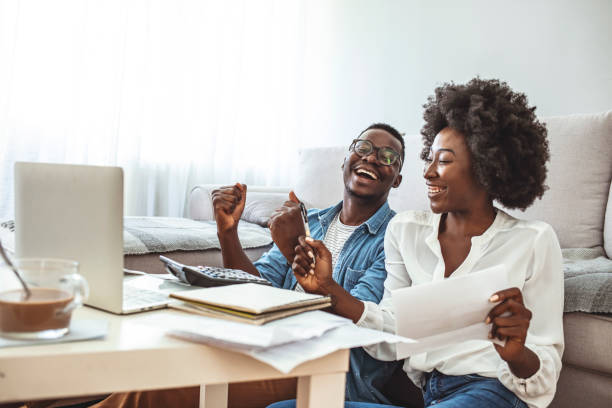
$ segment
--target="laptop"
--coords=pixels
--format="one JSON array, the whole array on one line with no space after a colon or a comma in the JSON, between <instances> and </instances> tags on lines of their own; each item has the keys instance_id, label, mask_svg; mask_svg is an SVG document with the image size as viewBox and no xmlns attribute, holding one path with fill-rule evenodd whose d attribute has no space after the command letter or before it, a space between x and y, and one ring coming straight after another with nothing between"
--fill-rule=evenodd
<instances>
[{"instance_id":1,"label":"laptop","mask_svg":"<svg viewBox=\"0 0 612 408\"><path fill-rule=\"evenodd\" d=\"M22 162L15 162L15 253L18 258L41 257L71 259L79 262L79 272L89 283L90 295L84 304L117 314L124 314L166 307L169 302L168 296L160 291L139 288L135 280L124 279L123 260L123 169L118 167ZM158 280L146 276L142 279Z\"/></svg>"}]
</instances>

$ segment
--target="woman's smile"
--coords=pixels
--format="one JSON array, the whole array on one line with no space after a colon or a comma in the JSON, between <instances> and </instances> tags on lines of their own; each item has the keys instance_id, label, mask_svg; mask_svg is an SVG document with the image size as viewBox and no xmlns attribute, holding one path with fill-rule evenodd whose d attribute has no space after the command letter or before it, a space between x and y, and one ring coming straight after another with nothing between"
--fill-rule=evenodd
<instances>
[{"instance_id":1,"label":"woman's smile","mask_svg":"<svg viewBox=\"0 0 612 408\"><path fill-rule=\"evenodd\" d=\"M443 186L439 186L427 184L428 186L428 197L431 199L436 199L444 193L446 192L447 188L448 187Z\"/></svg>"}]
</instances>

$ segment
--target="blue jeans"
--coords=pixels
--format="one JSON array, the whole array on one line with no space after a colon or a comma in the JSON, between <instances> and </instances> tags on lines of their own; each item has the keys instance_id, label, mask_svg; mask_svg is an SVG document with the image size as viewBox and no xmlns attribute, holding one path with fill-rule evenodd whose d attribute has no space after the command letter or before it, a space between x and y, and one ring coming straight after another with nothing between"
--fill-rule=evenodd
<instances>
[{"instance_id":1,"label":"blue jeans","mask_svg":"<svg viewBox=\"0 0 612 408\"><path fill-rule=\"evenodd\" d=\"M453 407L466 408L527 408L527 405L508 389L496 378L483 377L478 375L448 376L434 370L428 377L425 388L424 397L426 407L447 408ZM345 402L345 408L401 408L396 406L363 402ZM267 408L295 408L295 399L272 404Z\"/></svg>"},{"instance_id":2,"label":"blue jeans","mask_svg":"<svg viewBox=\"0 0 612 408\"><path fill-rule=\"evenodd\" d=\"M496 407L499 408L527 408L527 405L508 389L496 378L492 378L475 375L451 376L445 375L435 370L428 375L424 393L425 407L433 406L442 408L445 407L459 407L482 408Z\"/></svg>"},{"instance_id":3,"label":"blue jeans","mask_svg":"<svg viewBox=\"0 0 612 408\"><path fill-rule=\"evenodd\" d=\"M396 406L365 402L346 401L344 407L347 408L402 408ZM286 400L288 401L283 401L272 404L266 408L296 408L296 400Z\"/></svg>"}]
</instances>

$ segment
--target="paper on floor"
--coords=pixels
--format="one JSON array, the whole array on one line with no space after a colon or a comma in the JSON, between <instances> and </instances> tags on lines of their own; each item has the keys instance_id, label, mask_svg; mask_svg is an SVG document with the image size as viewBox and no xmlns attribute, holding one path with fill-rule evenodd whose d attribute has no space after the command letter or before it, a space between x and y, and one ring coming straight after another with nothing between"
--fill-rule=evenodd
<instances>
[{"instance_id":1,"label":"paper on floor","mask_svg":"<svg viewBox=\"0 0 612 408\"><path fill-rule=\"evenodd\" d=\"M414 339L416 343L399 343L397 347L397 359L402 359L412 355L468 340L488 340L489 325L484 324L485 317L495 305L488 300L494 293L509 287L508 271L501 265L459 277L453 277L436 282L398 289L391 292L396 321L396 331L398 335Z\"/></svg>"}]
</instances>

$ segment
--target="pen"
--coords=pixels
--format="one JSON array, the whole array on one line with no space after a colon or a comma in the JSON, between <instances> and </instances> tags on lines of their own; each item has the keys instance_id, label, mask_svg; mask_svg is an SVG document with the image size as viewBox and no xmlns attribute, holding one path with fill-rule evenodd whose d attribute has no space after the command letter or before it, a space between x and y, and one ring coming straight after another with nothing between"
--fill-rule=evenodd
<instances>
[{"instance_id":1,"label":"pen","mask_svg":"<svg viewBox=\"0 0 612 408\"><path fill-rule=\"evenodd\" d=\"M307 215L307 211L305 206L302 201L299 204L300 206L305 232L306 237L311 237L310 232ZM313 263L313 267L315 264L315 258L314 254L310 253L312 258Z\"/></svg>"},{"instance_id":2,"label":"pen","mask_svg":"<svg viewBox=\"0 0 612 408\"><path fill-rule=\"evenodd\" d=\"M301 202L299 203L302 215L305 232L306 237L310 237L310 232L307 215L307 211L305 205Z\"/></svg>"}]
</instances>

